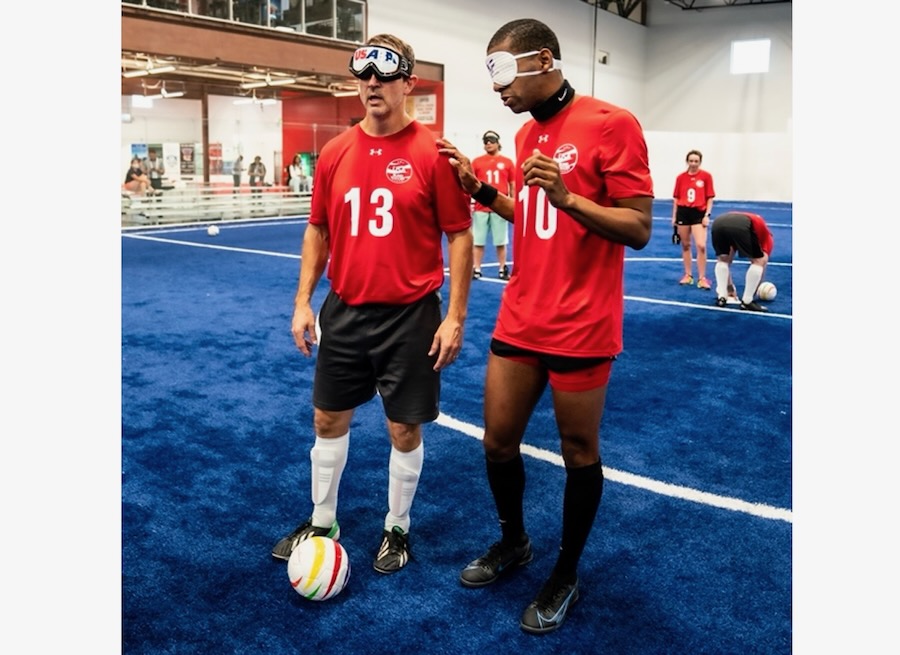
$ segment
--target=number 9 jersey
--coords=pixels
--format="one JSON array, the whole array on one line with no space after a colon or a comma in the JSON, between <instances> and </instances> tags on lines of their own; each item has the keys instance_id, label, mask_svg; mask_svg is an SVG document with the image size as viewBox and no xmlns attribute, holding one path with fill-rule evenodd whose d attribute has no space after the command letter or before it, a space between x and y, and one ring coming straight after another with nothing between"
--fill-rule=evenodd
<instances>
[{"instance_id":1,"label":"number 9 jersey","mask_svg":"<svg viewBox=\"0 0 900 655\"><path fill-rule=\"evenodd\" d=\"M514 273L504 293L493 338L529 350L569 357L612 357L622 352L624 246L591 232L562 210L551 206L543 189L524 185L522 167L517 167L515 187L517 193L513 230ZM523 161L536 149L557 161L566 189L603 206L613 206L616 199L654 196L646 145L640 124L630 112L595 98L582 96L546 121L529 120L516 135L517 160Z\"/></svg>"},{"instance_id":2,"label":"number 9 jersey","mask_svg":"<svg viewBox=\"0 0 900 655\"><path fill-rule=\"evenodd\" d=\"M358 124L330 141L322 148L315 171L309 224L328 226L330 262L327 273L334 291L348 305L376 303L399 305L409 304L440 288L444 280L443 235L468 230L472 226L468 197L462 190L457 174L446 158L439 154L433 133L415 120L402 130L389 136L377 137L366 134Z\"/></svg>"}]
</instances>

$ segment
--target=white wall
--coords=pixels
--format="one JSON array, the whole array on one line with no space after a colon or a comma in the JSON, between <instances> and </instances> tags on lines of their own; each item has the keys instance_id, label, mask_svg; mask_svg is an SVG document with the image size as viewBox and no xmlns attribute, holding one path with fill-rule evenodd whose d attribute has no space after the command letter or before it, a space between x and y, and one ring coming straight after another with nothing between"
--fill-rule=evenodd
<instances>
[{"instance_id":1,"label":"white wall","mask_svg":"<svg viewBox=\"0 0 900 655\"><path fill-rule=\"evenodd\" d=\"M488 11L481 0L457 0L451 3L429 2L429 9L409 13L407 4L389 0L368 0L369 35L391 31L410 43L420 58L445 64L445 129L447 136L467 153L481 153L480 135L488 128L500 132L506 155L516 158L512 146L515 130L530 116L511 114L492 92L483 62L486 45L496 29L509 20L525 17L537 18L552 27L560 41L565 75L578 92L616 103L633 111L645 129L657 198L670 198L675 177L683 171L686 152L695 148L704 152L704 166L713 173L719 199L792 201L793 140L792 127L792 17L790 4L722 8L703 11L684 11L661 0L649 0L647 28L602 10L596 12L596 42L594 38L595 9L580 0L495 0ZM733 76L729 73L731 40L764 37L772 39L771 66L769 74ZM596 49L610 53L607 66L592 63Z\"/></svg>"},{"instance_id":2,"label":"white wall","mask_svg":"<svg viewBox=\"0 0 900 655\"><path fill-rule=\"evenodd\" d=\"M657 198L670 198L675 177L684 170L687 150L698 149L703 153L703 166L713 174L719 199L789 201L793 200L792 19L791 3L690 11L685 11L659 0L650 3L643 110L640 117L648 144ZM736 39L771 38L771 66L768 74L730 75L730 43Z\"/></svg>"}]
</instances>

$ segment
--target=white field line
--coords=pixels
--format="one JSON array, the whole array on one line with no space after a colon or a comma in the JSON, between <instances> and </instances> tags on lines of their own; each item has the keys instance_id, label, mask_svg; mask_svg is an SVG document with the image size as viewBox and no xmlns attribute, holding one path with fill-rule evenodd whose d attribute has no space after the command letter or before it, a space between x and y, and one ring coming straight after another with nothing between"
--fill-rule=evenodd
<instances>
[{"instance_id":1,"label":"white field line","mask_svg":"<svg viewBox=\"0 0 900 655\"><path fill-rule=\"evenodd\" d=\"M605 479L670 497L737 512L741 512L766 519L793 522L791 510L714 494L659 481L603 466L603 470ZM483 439L483 428L464 422L441 413L436 420L438 424L479 440ZM560 467L564 467L562 457L558 454L523 443L520 451L526 455Z\"/></svg>"}]
</instances>

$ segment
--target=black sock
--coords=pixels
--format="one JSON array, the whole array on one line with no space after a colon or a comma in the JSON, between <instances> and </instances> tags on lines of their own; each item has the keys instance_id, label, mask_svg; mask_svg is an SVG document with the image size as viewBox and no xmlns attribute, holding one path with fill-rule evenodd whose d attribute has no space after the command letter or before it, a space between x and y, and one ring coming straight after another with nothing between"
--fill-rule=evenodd
<instances>
[{"instance_id":1,"label":"black sock","mask_svg":"<svg viewBox=\"0 0 900 655\"><path fill-rule=\"evenodd\" d=\"M494 499L502 532L502 540L507 543L522 544L526 537L523 514L523 501L525 485L525 477L524 462L521 454L517 454L514 458L506 462L493 462L486 459L487 477Z\"/></svg>"},{"instance_id":2,"label":"black sock","mask_svg":"<svg viewBox=\"0 0 900 655\"><path fill-rule=\"evenodd\" d=\"M588 538L601 500L603 484L603 473L600 461L594 464L578 468L566 468L566 481L563 504L563 523L561 547L553 573L561 579L570 584L576 580L578 562Z\"/></svg>"}]
</instances>

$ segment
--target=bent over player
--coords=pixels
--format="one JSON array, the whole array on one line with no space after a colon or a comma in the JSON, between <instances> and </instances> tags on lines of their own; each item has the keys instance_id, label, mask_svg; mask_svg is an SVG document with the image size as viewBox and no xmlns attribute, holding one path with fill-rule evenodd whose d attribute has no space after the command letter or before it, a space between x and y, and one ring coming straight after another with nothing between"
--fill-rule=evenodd
<instances>
[{"instance_id":1,"label":"bent over player","mask_svg":"<svg viewBox=\"0 0 900 655\"><path fill-rule=\"evenodd\" d=\"M488 43L486 64L496 93L513 112L532 114L514 138L522 165L516 170L514 199L477 180L468 159L445 139L441 151L451 157L465 188L479 202L513 222L516 268L502 297L487 364L484 407L486 472L500 522L501 538L460 572L461 584L479 589L532 560L532 548L523 517L525 469L520 447L533 410L549 383L565 469L560 550L547 580L520 617L520 628L533 634L558 629L579 594L578 564L600 504L603 485L599 433L612 362L622 349L624 247L641 249L650 241L653 191L642 127L629 111L592 97L577 95L562 73L558 39L548 26L534 19L520 19L503 25Z\"/></svg>"},{"instance_id":2,"label":"bent over player","mask_svg":"<svg viewBox=\"0 0 900 655\"><path fill-rule=\"evenodd\" d=\"M413 48L393 35L376 35L351 55L349 70L358 80L358 92L367 114L361 122L324 145L315 172L309 224L304 235L299 281L291 327L296 346L307 357L318 342L313 394L315 441L310 451L312 516L274 545L272 556L288 560L295 546L314 534L339 539L337 515L338 490L348 455L351 421L355 408L380 394L392 446L389 461L388 509L381 531L381 542L373 563L376 572L394 573L410 562L410 511L424 462L422 424L437 419L441 370L455 361L462 345L472 267L471 217L468 200L451 165L439 154L430 131L405 112L406 99L417 83ZM319 311L320 340L316 335L316 319L310 301L327 263L331 288ZM450 277L449 301L443 319L440 291L444 280L442 242L445 234L448 240Z\"/></svg>"},{"instance_id":3,"label":"bent over player","mask_svg":"<svg viewBox=\"0 0 900 655\"><path fill-rule=\"evenodd\" d=\"M754 297L764 275L766 267L774 245L774 239L764 219L757 214L746 212L729 212L718 216L713 222L711 238L717 258L715 269L717 299L716 304L720 307L725 307L727 303L727 289L731 276L730 267L737 252L750 260L740 304L742 310L761 312L767 312L768 308L755 302Z\"/></svg>"}]
</instances>

